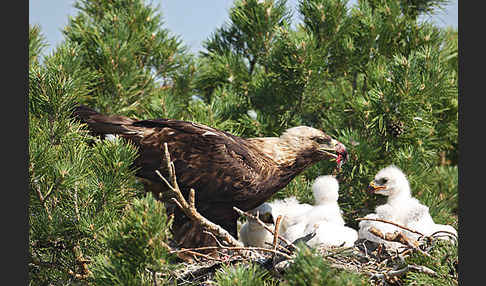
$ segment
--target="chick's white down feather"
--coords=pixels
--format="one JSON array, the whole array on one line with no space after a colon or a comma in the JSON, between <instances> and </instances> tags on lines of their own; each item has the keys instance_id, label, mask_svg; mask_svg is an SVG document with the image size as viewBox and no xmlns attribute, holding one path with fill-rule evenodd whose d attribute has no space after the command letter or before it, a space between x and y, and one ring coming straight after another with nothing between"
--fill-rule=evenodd
<instances>
[{"instance_id":1,"label":"chick's white down feather","mask_svg":"<svg viewBox=\"0 0 486 286\"><path fill-rule=\"evenodd\" d=\"M338 204L339 193L338 195L339 187L338 181L332 176L319 176L314 182L312 186L312 190L315 200L315 206L310 211L305 214L307 220L307 224L319 221L325 221L344 226L345 223L342 217L342 213Z\"/></svg>"},{"instance_id":2,"label":"chick's white down feather","mask_svg":"<svg viewBox=\"0 0 486 286\"><path fill-rule=\"evenodd\" d=\"M375 193L387 196L387 203L376 207L375 213L367 215L365 218L375 218L387 220L398 224L419 232L427 236L434 234L437 231L449 231L457 236L457 232L452 226L435 224L429 212L429 208L418 201L417 199L412 197L409 183L404 173L393 164L384 168L377 173L372 183L379 188ZM384 234L389 232L400 231L411 238L418 239L419 235L383 222L369 221L364 220L359 223L359 228L358 237L377 242L382 243L391 248L397 248L402 245L398 243L385 241L375 236L369 232L369 227L374 227L379 230ZM447 239L447 236L442 237Z\"/></svg>"},{"instance_id":3,"label":"chick's white down feather","mask_svg":"<svg viewBox=\"0 0 486 286\"><path fill-rule=\"evenodd\" d=\"M357 238L357 232L353 229L344 226L345 223L342 217L340 208L337 202L339 195L338 193L339 187L338 181L332 176L320 176L313 182L312 189L315 201L315 205L301 204L294 198L288 199L284 202L278 201L270 203L274 211L278 210L278 214L274 213L274 218L279 214L284 215L283 224L281 233L283 237L292 242L312 232L317 234L308 242L309 245L314 246L320 245L325 246L339 246L343 244L348 245L352 245ZM278 208L273 208L275 204Z\"/></svg>"},{"instance_id":4,"label":"chick's white down feather","mask_svg":"<svg viewBox=\"0 0 486 286\"><path fill-rule=\"evenodd\" d=\"M314 232L317 234L306 243L310 246L313 247L319 246L320 247L336 247L338 246L349 247L353 246L355 241L358 239L358 235L357 231L351 228L326 221L318 221L314 225L308 224L303 232L308 233Z\"/></svg>"},{"instance_id":5,"label":"chick's white down feather","mask_svg":"<svg viewBox=\"0 0 486 286\"><path fill-rule=\"evenodd\" d=\"M271 208L272 214L275 219L281 214L282 218L280 225L280 232L283 233L289 228L298 223L301 216L313 208L311 204L301 203L293 196L287 198L279 200L275 200L269 203Z\"/></svg>"}]
</instances>

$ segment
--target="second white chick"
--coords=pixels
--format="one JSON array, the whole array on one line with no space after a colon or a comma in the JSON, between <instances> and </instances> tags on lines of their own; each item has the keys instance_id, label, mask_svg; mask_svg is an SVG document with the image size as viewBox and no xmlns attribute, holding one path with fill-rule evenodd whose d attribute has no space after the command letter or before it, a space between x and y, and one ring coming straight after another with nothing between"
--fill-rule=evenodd
<instances>
[{"instance_id":1,"label":"second white chick","mask_svg":"<svg viewBox=\"0 0 486 286\"><path fill-rule=\"evenodd\" d=\"M342 213L338 204L339 192L339 184L336 178L330 175L317 177L312 186L312 190L315 200L315 204L311 211L306 214L308 220L307 224L311 224L318 221L325 221L339 225L344 225L345 223L342 217Z\"/></svg>"},{"instance_id":2,"label":"second white chick","mask_svg":"<svg viewBox=\"0 0 486 286\"><path fill-rule=\"evenodd\" d=\"M334 176L327 175L318 177L313 184L312 189L315 200L315 205L311 211L307 215L308 221L304 231L306 233L315 232L315 236L306 243L310 246L316 246L331 247L342 246L351 247L358 238L358 234L356 230L346 226L342 216L342 212L338 204L339 192L339 184L337 180Z\"/></svg>"},{"instance_id":3,"label":"second white chick","mask_svg":"<svg viewBox=\"0 0 486 286\"><path fill-rule=\"evenodd\" d=\"M357 232L350 228L344 226L344 221L338 203L339 193L338 195L339 184L335 177L329 175L317 177L312 186L312 190L315 201L315 205L307 211L303 213L296 219L297 223L286 229L283 236L289 240L293 241L310 233L316 231L316 236L307 242L310 245L326 244L329 245L339 245L346 241L347 244L352 243L357 239ZM332 235L341 242L337 243L335 239L330 236L332 231L336 232ZM346 233L351 233L346 239Z\"/></svg>"},{"instance_id":4,"label":"second white chick","mask_svg":"<svg viewBox=\"0 0 486 286\"><path fill-rule=\"evenodd\" d=\"M240 232L240 239L245 246L249 246L270 248L273 243L273 234L267 230L253 219L248 217L248 221L241 227ZM263 203L263 204L254 209L249 211L252 215L257 215L262 222L273 230L274 228L274 222L272 214L272 207L267 203Z\"/></svg>"}]
</instances>

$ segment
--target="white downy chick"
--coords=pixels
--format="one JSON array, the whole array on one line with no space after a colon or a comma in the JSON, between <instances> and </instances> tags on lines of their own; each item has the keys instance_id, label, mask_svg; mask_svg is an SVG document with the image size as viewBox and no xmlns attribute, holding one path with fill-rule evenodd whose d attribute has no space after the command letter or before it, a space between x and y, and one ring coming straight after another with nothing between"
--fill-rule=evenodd
<instances>
[{"instance_id":1,"label":"white downy chick","mask_svg":"<svg viewBox=\"0 0 486 286\"><path fill-rule=\"evenodd\" d=\"M294 219L296 223L289 227L283 232L283 236L289 240L294 241L299 238L303 237L316 230L316 236L307 242L311 245L338 246L344 243L347 245L353 244L357 237L357 232L349 227L345 227L341 212L338 203L339 193L339 184L335 177L329 175L317 177L312 186L315 203L310 209Z\"/></svg>"},{"instance_id":2,"label":"white downy chick","mask_svg":"<svg viewBox=\"0 0 486 286\"><path fill-rule=\"evenodd\" d=\"M357 231L345 225L344 219L342 217L342 212L338 204L339 192L339 184L336 177L329 175L319 177L313 182L312 189L315 200L315 205L311 211L306 214L307 218L307 223L304 232L306 234L315 232L315 236L307 242L308 245L313 246L330 247L345 246L347 247L352 246L358 237Z\"/></svg>"},{"instance_id":3,"label":"white downy chick","mask_svg":"<svg viewBox=\"0 0 486 286\"><path fill-rule=\"evenodd\" d=\"M417 199L412 197L409 183L404 173L393 164L384 168L377 173L373 181L370 183L369 188L373 193L388 196L386 204L376 207L373 218L381 218L420 232L427 236L433 234L438 229L444 229L444 227L434 223L429 211L428 207L420 203ZM404 232L404 234L411 238L417 239L418 235L386 223L365 220L360 222L359 238L365 238L379 243L384 241L368 232L369 227L373 226L384 233L398 230ZM393 242L386 242L385 245L395 248L400 244ZM447 230L457 235L457 231L448 225Z\"/></svg>"},{"instance_id":4,"label":"white downy chick","mask_svg":"<svg viewBox=\"0 0 486 286\"><path fill-rule=\"evenodd\" d=\"M304 215L308 218L306 224L313 224L318 221L325 221L339 225L344 225L345 223L342 217L342 213L338 204L339 192L339 183L335 177L330 175L317 177L312 186L312 190L315 200L315 204L311 210Z\"/></svg>"},{"instance_id":5,"label":"white downy chick","mask_svg":"<svg viewBox=\"0 0 486 286\"><path fill-rule=\"evenodd\" d=\"M248 218L248 221L241 227L239 236L241 241L245 246L249 246L270 248L273 242L273 234L267 230L259 224L254 219ZM262 222L273 230L274 228L274 222L272 214L272 209L269 203L263 203L263 204L254 209L248 212L252 214L258 216Z\"/></svg>"}]
</instances>

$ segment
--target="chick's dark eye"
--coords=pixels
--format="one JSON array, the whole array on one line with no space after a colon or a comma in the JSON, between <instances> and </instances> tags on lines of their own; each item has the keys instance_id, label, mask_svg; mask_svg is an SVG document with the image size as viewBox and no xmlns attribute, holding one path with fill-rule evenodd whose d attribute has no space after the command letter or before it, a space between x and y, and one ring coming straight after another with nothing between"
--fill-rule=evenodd
<instances>
[{"instance_id":1,"label":"chick's dark eye","mask_svg":"<svg viewBox=\"0 0 486 286\"><path fill-rule=\"evenodd\" d=\"M378 183L382 185L387 183L388 181L389 180L385 178L381 178L383 179L378 180Z\"/></svg>"}]
</instances>

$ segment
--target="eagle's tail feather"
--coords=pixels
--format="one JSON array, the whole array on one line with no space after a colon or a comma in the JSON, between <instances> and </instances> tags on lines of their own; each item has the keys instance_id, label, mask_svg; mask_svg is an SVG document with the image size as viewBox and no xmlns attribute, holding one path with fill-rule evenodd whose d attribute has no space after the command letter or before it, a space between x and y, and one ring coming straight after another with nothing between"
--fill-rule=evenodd
<instances>
[{"instance_id":1,"label":"eagle's tail feather","mask_svg":"<svg viewBox=\"0 0 486 286\"><path fill-rule=\"evenodd\" d=\"M104 115L88 107L83 105L79 105L74 109L73 113L74 117L79 119L82 122L87 124L91 132L95 135L103 135L114 134L112 135L123 134L127 135L132 134L136 131L127 127L137 120L135 120L124 116L114 116Z\"/></svg>"}]
</instances>

